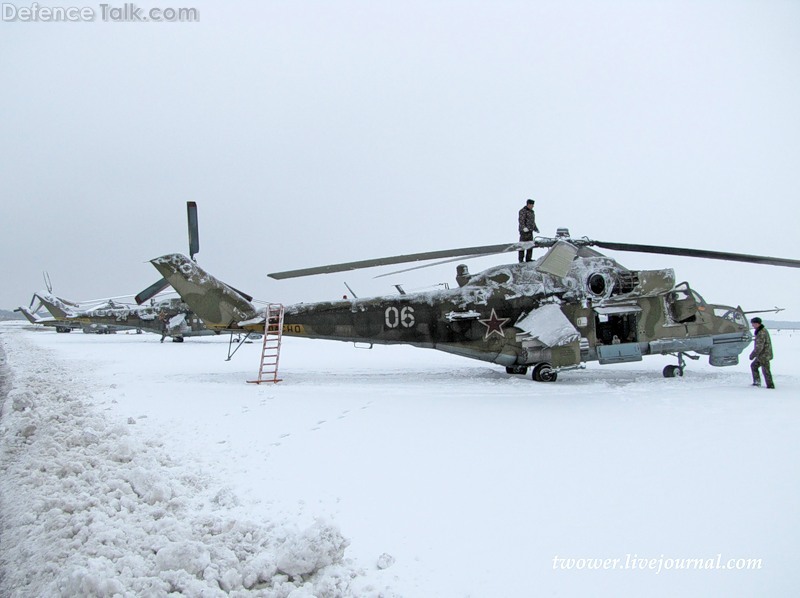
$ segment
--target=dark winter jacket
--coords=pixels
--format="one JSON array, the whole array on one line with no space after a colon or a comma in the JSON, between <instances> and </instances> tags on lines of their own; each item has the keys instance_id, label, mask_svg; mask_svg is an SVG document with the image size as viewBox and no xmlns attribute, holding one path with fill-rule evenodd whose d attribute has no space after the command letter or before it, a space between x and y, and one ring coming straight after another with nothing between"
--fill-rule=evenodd
<instances>
[{"instance_id":1,"label":"dark winter jacket","mask_svg":"<svg viewBox=\"0 0 800 598\"><path fill-rule=\"evenodd\" d=\"M771 340L768 330L763 325L759 325L755 332L755 339L754 348L749 357L752 360L756 359L760 362L765 362L771 360L773 356Z\"/></svg>"},{"instance_id":2,"label":"dark winter jacket","mask_svg":"<svg viewBox=\"0 0 800 598\"><path fill-rule=\"evenodd\" d=\"M529 232L539 232L535 220L535 214L533 209L529 209L526 204L519 212L519 233L523 234L525 228L527 228Z\"/></svg>"}]
</instances>

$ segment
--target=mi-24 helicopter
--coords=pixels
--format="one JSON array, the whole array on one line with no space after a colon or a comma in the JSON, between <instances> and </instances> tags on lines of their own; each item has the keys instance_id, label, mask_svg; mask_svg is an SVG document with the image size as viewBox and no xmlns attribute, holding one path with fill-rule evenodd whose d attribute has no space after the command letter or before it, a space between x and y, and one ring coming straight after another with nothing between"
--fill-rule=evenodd
<instances>
[{"instance_id":1,"label":"mi-24 helicopter","mask_svg":"<svg viewBox=\"0 0 800 598\"><path fill-rule=\"evenodd\" d=\"M451 260L546 247L547 253L533 262L499 265L471 275L465 265L456 266L457 288L404 294L363 299L357 298L286 306L282 331L284 335L372 344L405 344L442 351L504 366L509 374L526 374L531 368L533 381L554 382L561 371L579 368L591 361L607 364L638 361L648 355L673 355L678 363L664 367L664 377L683 376L686 356L695 359L707 354L711 366L737 365L740 354L752 339L745 311L740 307L707 303L687 282L676 283L673 269L631 270L593 248L674 255L800 268L800 260L683 248L597 241L571 237L567 229L559 229L554 238L540 237L528 242L456 249L359 261L269 274L278 279L437 259ZM201 269L194 261L180 254L168 254L150 261L208 327L222 331L264 331L266 310L256 308L246 296Z\"/></svg>"},{"instance_id":2,"label":"mi-24 helicopter","mask_svg":"<svg viewBox=\"0 0 800 598\"><path fill-rule=\"evenodd\" d=\"M57 333L68 333L76 329L82 329L84 333L103 334L113 333L122 328L104 323L98 323L87 321L80 321L64 317L68 311L86 309L86 306L66 299L53 294L53 288L49 273L45 271L43 276L47 291L41 291L33 294L29 307L21 306L14 310L23 314L25 318L33 324L49 327L54 327ZM42 308L46 309L51 316L40 317L39 312ZM83 303L94 303L108 300L98 300Z\"/></svg>"},{"instance_id":3,"label":"mi-24 helicopter","mask_svg":"<svg viewBox=\"0 0 800 598\"><path fill-rule=\"evenodd\" d=\"M77 322L85 326L92 326L101 330L104 326L108 332L120 329L130 329L161 334L162 343L167 336L174 342L183 342L185 337L204 336L219 334L205 327L202 321L178 298L168 298L157 301L151 299L151 306L132 306L117 303L113 300L109 300L103 304L83 309L74 309L63 304L58 297L45 293L33 294L51 314L63 324Z\"/></svg>"}]
</instances>

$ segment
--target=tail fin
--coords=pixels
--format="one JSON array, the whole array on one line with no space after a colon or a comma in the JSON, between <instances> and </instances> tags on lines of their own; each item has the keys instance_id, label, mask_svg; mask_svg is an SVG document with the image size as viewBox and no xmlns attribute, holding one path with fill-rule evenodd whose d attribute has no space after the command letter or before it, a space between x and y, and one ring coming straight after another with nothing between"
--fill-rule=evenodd
<instances>
[{"instance_id":1,"label":"tail fin","mask_svg":"<svg viewBox=\"0 0 800 598\"><path fill-rule=\"evenodd\" d=\"M73 314L69 312L64 304L57 298L46 293L36 293L35 295L53 316L58 319L66 319L73 316Z\"/></svg>"},{"instance_id":2,"label":"tail fin","mask_svg":"<svg viewBox=\"0 0 800 598\"><path fill-rule=\"evenodd\" d=\"M32 323L39 323L39 318L35 314L31 312L29 308L23 307L21 306L13 311L20 312L24 315L26 319Z\"/></svg>"},{"instance_id":3,"label":"tail fin","mask_svg":"<svg viewBox=\"0 0 800 598\"><path fill-rule=\"evenodd\" d=\"M151 260L152 263L194 313L200 317L207 327L214 329L236 329L241 327L238 323L253 319L260 313L245 295L207 273L194 262L182 254L169 254Z\"/></svg>"}]
</instances>

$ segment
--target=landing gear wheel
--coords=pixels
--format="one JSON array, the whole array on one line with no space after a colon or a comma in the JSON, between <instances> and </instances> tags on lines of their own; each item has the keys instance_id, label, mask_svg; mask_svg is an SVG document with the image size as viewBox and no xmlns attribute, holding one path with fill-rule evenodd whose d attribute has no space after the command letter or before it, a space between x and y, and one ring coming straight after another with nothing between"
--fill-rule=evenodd
<instances>
[{"instance_id":1,"label":"landing gear wheel","mask_svg":"<svg viewBox=\"0 0 800 598\"><path fill-rule=\"evenodd\" d=\"M682 377L683 375L683 368L679 366L673 365L667 365L663 370L663 376L667 378L677 377L675 376Z\"/></svg>"},{"instance_id":2,"label":"landing gear wheel","mask_svg":"<svg viewBox=\"0 0 800 598\"><path fill-rule=\"evenodd\" d=\"M532 380L540 382L555 382L557 379L557 374L548 363L539 363L534 368L532 374Z\"/></svg>"},{"instance_id":3,"label":"landing gear wheel","mask_svg":"<svg viewBox=\"0 0 800 598\"><path fill-rule=\"evenodd\" d=\"M525 366L508 366L510 367L506 367L506 372L509 374L520 374L524 375L527 373L527 369L529 369Z\"/></svg>"}]
</instances>

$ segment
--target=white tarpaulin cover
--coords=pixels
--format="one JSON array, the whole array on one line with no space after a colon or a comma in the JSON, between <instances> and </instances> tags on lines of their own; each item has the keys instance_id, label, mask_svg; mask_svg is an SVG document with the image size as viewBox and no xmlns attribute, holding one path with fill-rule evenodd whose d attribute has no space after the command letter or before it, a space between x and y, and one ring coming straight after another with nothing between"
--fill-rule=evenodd
<instances>
[{"instance_id":1,"label":"white tarpaulin cover","mask_svg":"<svg viewBox=\"0 0 800 598\"><path fill-rule=\"evenodd\" d=\"M551 347L566 345L579 339L580 335L563 313L557 304L547 304L534 309L518 321L515 326L524 332L518 335L518 340L525 338L530 338L538 340L545 345Z\"/></svg>"}]
</instances>

